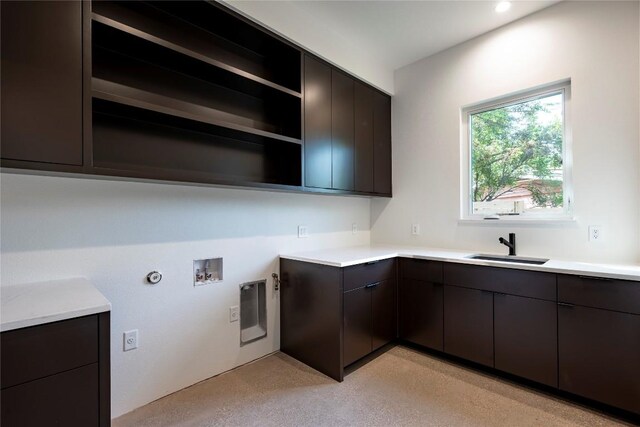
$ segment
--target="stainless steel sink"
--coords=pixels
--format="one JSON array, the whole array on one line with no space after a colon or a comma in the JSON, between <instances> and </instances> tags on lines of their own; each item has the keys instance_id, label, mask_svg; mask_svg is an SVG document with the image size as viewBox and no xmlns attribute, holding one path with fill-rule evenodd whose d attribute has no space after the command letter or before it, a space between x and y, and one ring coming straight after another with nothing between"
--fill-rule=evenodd
<instances>
[{"instance_id":1,"label":"stainless steel sink","mask_svg":"<svg viewBox=\"0 0 640 427\"><path fill-rule=\"evenodd\" d=\"M525 264L542 265L549 261L548 259L534 258L523 257L515 256L506 256L483 254L476 254L465 257L468 259L485 260L490 261L494 261Z\"/></svg>"}]
</instances>

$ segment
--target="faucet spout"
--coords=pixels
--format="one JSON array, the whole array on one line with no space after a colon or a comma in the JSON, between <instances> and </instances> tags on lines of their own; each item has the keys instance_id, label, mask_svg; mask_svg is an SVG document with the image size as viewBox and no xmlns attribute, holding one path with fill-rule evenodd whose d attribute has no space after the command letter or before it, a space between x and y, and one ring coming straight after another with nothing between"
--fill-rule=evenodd
<instances>
[{"instance_id":1,"label":"faucet spout","mask_svg":"<svg viewBox=\"0 0 640 427\"><path fill-rule=\"evenodd\" d=\"M499 238L499 243L503 244L509 248L509 256L515 256L516 254L516 238L515 233L509 233L509 239L508 241L502 237Z\"/></svg>"}]
</instances>

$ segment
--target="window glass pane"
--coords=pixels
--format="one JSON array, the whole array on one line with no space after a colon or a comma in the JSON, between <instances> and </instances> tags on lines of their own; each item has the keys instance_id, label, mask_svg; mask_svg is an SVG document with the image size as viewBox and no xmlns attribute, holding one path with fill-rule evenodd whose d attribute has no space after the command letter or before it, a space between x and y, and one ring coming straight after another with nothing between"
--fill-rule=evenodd
<instances>
[{"instance_id":1,"label":"window glass pane","mask_svg":"<svg viewBox=\"0 0 640 427\"><path fill-rule=\"evenodd\" d=\"M564 213L563 188L563 92L557 92L539 97L481 112L470 114L471 158L471 186L472 214L480 214L516 215L523 213Z\"/></svg>"}]
</instances>

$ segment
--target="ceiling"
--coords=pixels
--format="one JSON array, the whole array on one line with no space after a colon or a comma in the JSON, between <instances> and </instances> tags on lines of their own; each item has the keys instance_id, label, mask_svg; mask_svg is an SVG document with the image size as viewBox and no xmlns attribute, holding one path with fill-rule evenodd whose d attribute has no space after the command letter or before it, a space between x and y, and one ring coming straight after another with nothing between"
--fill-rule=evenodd
<instances>
[{"instance_id":1,"label":"ceiling","mask_svg":"<svg viewBox=\"0 0 640 427\"><path fill-rule=\"evenodd\" d=\"M375 52L381 64L394 70L487 32L558 2L545 0L533 1L512 1L512 8L503 14L493 11L497 1L404 1L400 0L374 1L299 1L270 1L269 7L279 9L285 14L296 8L300 15L312 18L326 27L327 31L369 52Z\"/></svg>"}]
</instances>

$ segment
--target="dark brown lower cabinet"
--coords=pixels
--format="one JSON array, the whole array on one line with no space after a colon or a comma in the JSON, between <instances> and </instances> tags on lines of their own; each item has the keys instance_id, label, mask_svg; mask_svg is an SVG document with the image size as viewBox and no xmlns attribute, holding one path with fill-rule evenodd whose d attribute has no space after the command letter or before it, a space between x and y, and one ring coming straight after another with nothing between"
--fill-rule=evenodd
<instances>
[{"instance_id":1,"label":"dark brown lower cabinet","mask_svg":"<svg viewBox=\"0 0 640 427\"><path fill-rule=\"evenodd\" d=\"M2 390L2 418L1 423L3 427L30 427L53 426L78 427L97 426L99 417L99 366L97 362L89 365Z\"/></svg>"},{"instance_id":2,"label":"dark brown lower cabinet","mask_svg":"<svg viewBox=\"0 0 640 427\"><path fill-rule=\"evenodd\" d=\"M444 351L449 354L491 367L494 367L494 352L493 347L494 343L493 330L493 292L444 285Z\"/></svg>"},{"instance_id":3,"label":"dark brown lower cabinet","mask_svg":"<svg viewBox=\"0 0 640 427\"><path fill-rule=\"evenodd\" d=\"M397 338L397 292L395 280L386 280L376 284L372 289L372 350L374 351L389 343Z\"/></svg>"},{"instance_id":4,"label":"dark brown lower cabinet","mask_svg":"<svg viewBox=\"0 0 640 427\"><path fill-rule=\"evenodd\" d=\"M341 268L289 260L281 260L282 289L281 298L281 339L283 351L338 380L343 380L344 368L399 337L405 341L433 349L519 377L640 415L640 302L637 298L640 282L567 275L405 258L398 260L389 259Z\"/></svg>"},{"instance_id":5,"label":"dark brown lower cabinet","mask_svg":"<svg viewBox=\"0 0 640 427\"><path fill-rule=\"evenodd\" d=\"M2 379L0 401L0 424L4 427L58 426L73 427L109 426L111 418L110 405L110 312L105 312L71 319L2 332L0 336L0 368Z\"/></svg>"},{"instance_id":6,"label":"dark brown lower cabinet","mask_svg":"<svg viewBox=\"0 0 640 427\"><path fill-rule=\"evenodd\" d=\"M344 293L344 366L347 366L396 339L397 335L397 309L395 280L391 279L364 286Z\"/></svg>"},{"instance_id":7,"label":"dark brown lower cabinet","mask_svg":"<svg viewBox=\"0 0 640 427\"><path fill-rule=\"evenodd\" d=\"M411 279L402 279L399 288L399 335L403 340L441 351L443 350L443 285L430 282Z\"/></svg>"},{"instance_id":8,"label":"dark brown lower cabinet","mask_svg":"<svg viewBox=\"0 0 640 427\"><path fill-rule=\"evenodd\" d=\"M558 305L559 372L559 388L563 390L633 412L640 415L640 315L630 314L612 311L565 304Z\"/></svg>"},{"instance_id":9,"label":"dark brown lower cabinet","mask_svg":"<svg viewBox=\"0 0 640 427\"><path fill-rule=\"evenodd\" d=\"M496 293L494 297L494 336L495 368L502 371L554 387L558 386L557 371L557 306L555 302Z\"/></svg>"},{"instance_id":10,"label":"dark brown lower cabinet","mask_svg":"<svg viewBox=\"0 0 640 427\"><path fill-rule=\"evenodd\" d=\"M372 350L372 324L371 293L368 288L363 287L344 293L344 365L346 366L369 354Z\"/></svg>"}]
</instances>

